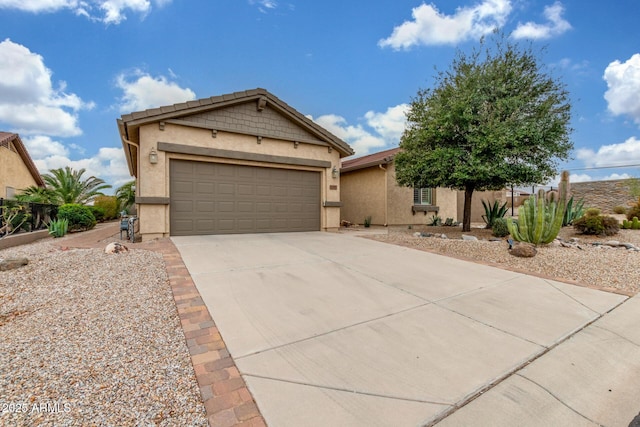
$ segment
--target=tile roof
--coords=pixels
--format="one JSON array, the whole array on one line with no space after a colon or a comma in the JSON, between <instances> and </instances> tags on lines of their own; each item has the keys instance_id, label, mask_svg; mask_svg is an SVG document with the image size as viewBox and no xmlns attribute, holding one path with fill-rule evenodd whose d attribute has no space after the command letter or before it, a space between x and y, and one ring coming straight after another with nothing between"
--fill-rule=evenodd
<instances>
[{"instance_id":1,"label":"tile roof","mask_svg":"<svg viewBox=\"0 0 640 427\"><path fill-rule=\"evenodd\" d=\"M250 90L242 91L166 106L154 108L122 115L117 121L119 129L131 171L133 172L132 167L135 163L131 149L125 140L138 143L138 130L141 125L173 119L220 108L265 97L270 105L316 135L345 156L353 155L353 151L347 143L296 110L280 99L263 88L258 88Z\"/></svg>"},{"instance_id":2,"label":"tile roof","mask_svg":"<svg viewBox=\"0 0 640 427\"><path fill-rule=\"evenodd\" d=\"M394 156L400 151L399 147L390 149L353 159L342 161L341 168L341 173L365 168L373 166L387 164L393 161Z\"/></svg>"}]
</instances>

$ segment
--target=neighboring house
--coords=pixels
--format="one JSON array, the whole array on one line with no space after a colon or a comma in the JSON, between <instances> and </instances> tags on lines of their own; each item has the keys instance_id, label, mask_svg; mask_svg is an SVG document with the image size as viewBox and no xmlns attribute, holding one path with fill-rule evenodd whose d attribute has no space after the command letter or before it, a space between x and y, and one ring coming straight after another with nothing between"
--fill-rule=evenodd
<instances>
[{"instance_id":1,"label":"neighboring house","mask_svg":"<svg viewBox=\"0 0 640 427\"><path fill-rule=\"evenodd\" d=\"M18 134L4 132L0 132L0 198L13 199L21 190L31 186L35 186L44 187L44 182L38 170L26 149Z\"/></svg>"},{"instance_id":2,"label":"neighboring house","mask_svg":"<svg viewBox=\"0 0 640 427\"><path fill-rule=\"evenodd\" d=\"M448 218L461 222L463 218L464 192L441 188L412 188L399 186L396 181L394 161L394 156L401 148L395 148L341 162L341 194L343 205L341 211L341 219L361 225L366 217L371 216L371 223L378 225L412 225L427 224L433 215L440 216L443 222ZM492 203L496 200L510 204L511 190L474 192L472 199L471 222L482 223L484 211L482 200ZM524 198L515 192L514 202L517 207Z\"/></svg>"},{"instance_id":3,"label":"neighboring house","mask_svg":"<svg viewBox=\"0 0 640 427\"><path fill-rule=\"evenodd\" d=\"M354 159L343 161L341 171L341 194L343 205L341 211L341 219L354 223L362 224L365 218L371 216L371 224L382 225L393 225L426 224L433 215L437 215L444 219L449 218L458 219L457 205L457 192L449 189L439 188L417 188L401 187L396 183L395 168L393 160L395 155L400 149L395 148Z\"/></svg>"},{"instance_id":4,"label":"neighboring house","mask_svg":"<svg viewBox=\"0 0 640 427\"><path fill-rule=\"evenodd\" d=\"M143 241L164 236L322 230L338 229L340 220L340 158L354 154L349 145L265 90L260 88L122 115L117 122L130 172L136 179L136 202Z\"/></svg>"}]
</instances>

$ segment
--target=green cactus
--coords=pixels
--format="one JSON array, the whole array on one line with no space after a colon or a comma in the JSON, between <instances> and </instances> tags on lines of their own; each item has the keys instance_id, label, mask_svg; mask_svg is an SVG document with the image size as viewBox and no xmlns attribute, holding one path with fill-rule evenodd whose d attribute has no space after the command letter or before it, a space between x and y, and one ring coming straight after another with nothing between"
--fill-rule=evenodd
<instances>
[{"instance_id":1,"label":"green cactus","mask_svg":"<svg viewBox=\"0 0 640 427\"><path fill-rule=\"evenodd\" d=\"M510 233L514 240L536 244L547 244L554 240L558 234L562 226L564 215L566 200L566 192L561 191L559 202L546 202L544 195L544 190L540 190L537 196L532 196L518 209L518 224L515 224L513 220L508 220L507 225Z\"/></svg>"},{"instance_id":2,"label":"green cactus","mask_svg":"<svg viewBox=\"0 0 640 427\"><path fill-rule=\"evenodd\" d=\"M625 219L622 222L621 228L624 229L631 229L632 225L633 224L629 221Z\"/></svg>"},{"instance_id":3,"label":"green cactus","mask_svg":"<svg viewBox=\"0 0 640 427\"><path fill-rule=\"evenodd\" d=\"M638 219L638 217L633 217L631 224L631 228L635 230L636 230L640 229L640 222Z\"/></svg>"}]
</instances>

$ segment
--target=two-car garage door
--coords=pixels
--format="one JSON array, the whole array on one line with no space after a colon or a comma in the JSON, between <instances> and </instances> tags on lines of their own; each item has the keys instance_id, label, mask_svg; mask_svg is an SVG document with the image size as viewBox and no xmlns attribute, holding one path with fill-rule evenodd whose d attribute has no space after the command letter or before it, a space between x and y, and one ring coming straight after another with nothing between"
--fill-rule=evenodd
<instances>
[{"instance_id":1,"label":"two-car garage door","mask_svg":"<svg viewBox=\"0 0 640 427\"><path fill-rule=\"evenodd\" d=\"M192 235L246 233L303 231L320 231L320 173L316 172L229 164L211 163L181 160L170 160L170 219L171 235Z\"/></svg>"}]
</instances>

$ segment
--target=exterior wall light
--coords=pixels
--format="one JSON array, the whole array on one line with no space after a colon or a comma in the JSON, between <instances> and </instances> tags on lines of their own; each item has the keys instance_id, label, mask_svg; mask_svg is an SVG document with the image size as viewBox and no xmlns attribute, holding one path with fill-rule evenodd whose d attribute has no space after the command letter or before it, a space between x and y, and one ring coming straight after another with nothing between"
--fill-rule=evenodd
<instances>
[{"instance_id":1,"label":"exterior wall light","mask_svg":"<svg viewBox=\"0 0 640 427\"><path fill-rule=\"evenodd\" d=\"M339 172L336 166L334 166L332 170L332 176L334 179L338 178L339 174Z\"/></svg>"},{"instance_id":2,"label":"exterior wall light","mask_svg":"<svg viewBox=\"0 0 640 427\"><path fill-rule=\"evenodd\" d=\"M149 156L149 160L151 164L157 164L158 162L158 155L155 149L156 148L152 148L150 153Z\"/></svg>"}]
</instances>

